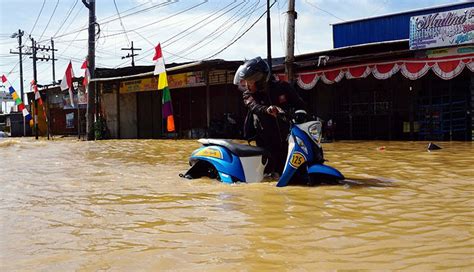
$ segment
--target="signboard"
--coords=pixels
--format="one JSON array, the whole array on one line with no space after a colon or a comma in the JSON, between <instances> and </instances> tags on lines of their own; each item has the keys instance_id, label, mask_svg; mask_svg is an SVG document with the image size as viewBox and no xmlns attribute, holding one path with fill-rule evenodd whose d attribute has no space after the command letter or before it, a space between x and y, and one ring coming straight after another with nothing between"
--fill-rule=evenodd
<instances>
[{"instance_id":1,"label":"signboard","mask_svg":"<svg viewBox=\"0 0 474 272\"><path fill-rule=\"evenodd\" d=\"M202 71L197 71L193 72L183 73L179 74L167 75L168 85L169 89L174 89L192 87L205 86L206 84L205 73ZM134 80L124 81L120 83L119 91L121 94L148 91L152 91L157 90L157 83L158 76L154 77ZM216 70L210 72L209 76L210 80L210 85L225 84L232 84L233 78L233 73L228 73L224 70Z\"/></svg>"},{"instance_id":2,"label":"signboard","mask_svg":"<svg viewBox=\"0 0 474 272\"><path fill-rule=\"evenodd\" d=\"M426 56L429 58L437 58L449 56L461 56L467 54L473 54L474 52L474 46L468 46L466 47L448 48L434 49L425 51Z\"/></svg>"},{"instance_id":3,"label":"signboard","mask_svg":"<svg viewBox=\"0 0 474 272\"><path fill-rule=\"evenodd\" d=\"M202 71L193 72L171 75L167 76L168 81L168 85L170 89L175 89L180 88L200 86L205 86L205 79ZM152 77L150 78L140 79L120 82L119 93L130 93L137 92L150 91L157 90L158 77Z\"/></svg>"},{"instance_id":4,"label":"signboard","mask_svg":"<svg viewBox=\"0 0 474 272\"><path fill-rule=\"evenodd\" d=\"M4 92L0 92L0 99L3 100L7 100L14 101L12 97L9 93Z\"/></svg>"},{"instance_id":5,"label":"signboard","mask_svg":"<svg viewBox=\"0 0 474 272\"><path fill-rule=\"evenodd\" d=\"M409 45L411 50L428 48L465 45L474 43L474 8L467 8L465 9L461 9L418 16L410 17Z\"/></svg>"},{"instance_id":6,"label":"signboard","mask_svg":"<svg viewBox=\"0 0 474 272\"><path fill-rule=\"evenodd\" d=\"M157 90L157 83L158 85L157 77L150 77L152 78L147 78L134 80L124 81L120 83L119 92L122 93L129 93L146 91L150 91Z\"/></svg>"}]
</instances>

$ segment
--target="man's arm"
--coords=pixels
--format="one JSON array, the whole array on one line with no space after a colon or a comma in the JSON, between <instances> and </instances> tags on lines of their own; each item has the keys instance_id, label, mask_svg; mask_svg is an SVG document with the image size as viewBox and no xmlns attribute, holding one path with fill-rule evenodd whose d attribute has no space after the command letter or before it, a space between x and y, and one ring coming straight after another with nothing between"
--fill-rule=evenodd
<instances>
[{"instance_id":1,"label":"man's arm","mask_svg":"<svg viewBox=\"0 0 474 272\"><path fill-rule=\"evenodd\" d=\"M266 113L268 107L260 104L255 101L254 97L249 93L244 91L243 96L244 105L249 108L249 110L253 113Z\"/></svg>"}]
</instances>

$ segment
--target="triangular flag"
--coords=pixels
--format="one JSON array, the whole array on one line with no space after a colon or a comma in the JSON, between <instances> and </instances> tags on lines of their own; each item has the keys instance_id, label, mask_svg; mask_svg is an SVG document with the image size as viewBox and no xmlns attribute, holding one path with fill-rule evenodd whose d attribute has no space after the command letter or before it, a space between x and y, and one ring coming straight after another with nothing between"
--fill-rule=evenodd
<instances>
[{"instance_id":1,"label":"triangular flag","mask_svg":"<svg viewBox=\"0 0 474 272\"><path fill-rule=\"evenodd\" d=\"M60 84L61 90L65 90L73 88L72 87L72 80L74 75L71 61L70 61L68 65L62 80Z\"/></svg>"},{"instance_id":2,"label":"triangular flag","mask_svg":"<svg viewBox=\"0 0 474 272\"><path fill-rule=\"evenodd\" d=\"M88 62L89 61L85 60L82 65L81 68L81 69L85 69L84 73L83 86L88 86L88 85L90 81L90 73L88 67Z\"/></svg>"},{"instance_id":3,"label":"triangular flag","mask_svg":"<svg viewBox=\"0 0 474 272\"><path fill-rule=\"evenodd\" d=\"M88 60L86 59L81 66L81 69L87 69L88 67Z\"/></svg>"},{"instance_id":4,"label":"triangular flag","mask_svg":"<svg viewBox=\"0 0 474 272\"><path fill-rule=\"evenodd\" d=\"M74 107L74 103L73 94L72 90L73 88L72 80L74 75L71 61L70 61L65 72L63 79L60 84L61 91L62 90L68 90L69 92L71 106Z\"/></svg>"}]
</instances>

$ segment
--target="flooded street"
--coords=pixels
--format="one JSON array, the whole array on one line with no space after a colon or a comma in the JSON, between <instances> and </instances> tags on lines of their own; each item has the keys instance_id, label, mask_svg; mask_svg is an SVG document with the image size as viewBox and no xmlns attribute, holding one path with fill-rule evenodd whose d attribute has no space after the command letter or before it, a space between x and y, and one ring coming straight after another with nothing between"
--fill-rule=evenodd
<instances>
[{"instance_id":1,"label":"flooded street","mask_svg":"<svg viewBox=\"0 0 474 272\"><path fill-rule=\"evenodd\" d=\"M324 144L327 163L339 169L349 180L338 186L296 187L276 188L276 181L268 180L262 183L225 185L209 179L187 180L177 177L188 169L188 156L200 145L194 140L119 140L84 142L71 139L56 139L52 141L16 138L0 139L0 271L7 271L242 271L265 271L288 270L302 271L366 269L406 270L447 270L466 271L474 269L474 145L470 142L439 142L441 150L426 152L427 142L340 142Z\"/></svg>"}]
</instances>

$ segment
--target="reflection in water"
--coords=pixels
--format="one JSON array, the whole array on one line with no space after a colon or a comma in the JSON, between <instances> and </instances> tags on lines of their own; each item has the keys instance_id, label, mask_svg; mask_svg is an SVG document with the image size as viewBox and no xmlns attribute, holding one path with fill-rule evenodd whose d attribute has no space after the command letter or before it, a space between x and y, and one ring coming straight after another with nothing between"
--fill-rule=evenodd
<instances>
[{"instance_id":1,"label":"reflection in water","mask_svg":"<svg viewBox=\"0 0 474 272\"><path fill-rule=\"evenodd\" d=\"M221 184L211 179L183 180L177 176L186 170L188 156L199 144L194 141L131 140L87 142L71 140L37 141L30 139L0 139L1 185L0 202L0 267L1 271L22 270L116 270L212 270L318 270L353 269L474 270L473 252L474 192L473 143L440 143L441 150L427 152L425 142L340 142L325 144L327 163L341 170L347 179L339 185L310 187L298 186L275 188L276 182L268 180L258 184Z\"/></svg>"}]
</instances>

